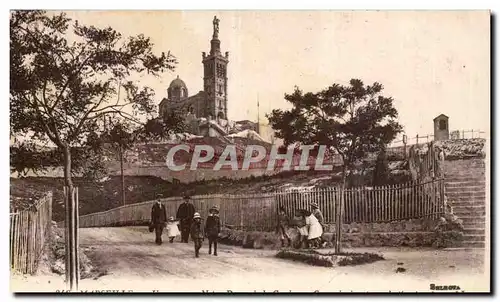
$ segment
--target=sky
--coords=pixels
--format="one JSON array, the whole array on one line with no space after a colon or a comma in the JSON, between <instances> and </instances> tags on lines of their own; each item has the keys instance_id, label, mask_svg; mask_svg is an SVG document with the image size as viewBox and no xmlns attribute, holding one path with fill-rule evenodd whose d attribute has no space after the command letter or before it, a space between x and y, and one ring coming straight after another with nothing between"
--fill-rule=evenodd
<instances>
[{"instance_id":1,"label":"sky","mask_svg":"<svg viewBox=\"0 0 500 302\"><path fill-rule=\"evenodd\" d=\"M178 58L179 63L175 72L167 72L159 78L143 76L140 84L152 87L156 92L157 104L166 96L168 84L178 76L185 81L191 96L203 88L202 51L209 52L213 18L215 14L220 20L221 51L229 51L228 80L228 117L232 120L257 120L257 101L260 103L259 115L261 119L274 108L289 108L283 94L292 92L295 85L305 91L317 92L334 83L347 84L351 78L359 78L368 85L376 81L384 86L383 94L394 98L400 121L408 137L433 133L433 118L441 114L449 116L450 129L490 131L490 17L488 11L325 11L67 11L68 15L82 23L98 26L111 26L126 36L143 34L152 38L157 54L169 51Z\"/></svg>"}]
</instances>

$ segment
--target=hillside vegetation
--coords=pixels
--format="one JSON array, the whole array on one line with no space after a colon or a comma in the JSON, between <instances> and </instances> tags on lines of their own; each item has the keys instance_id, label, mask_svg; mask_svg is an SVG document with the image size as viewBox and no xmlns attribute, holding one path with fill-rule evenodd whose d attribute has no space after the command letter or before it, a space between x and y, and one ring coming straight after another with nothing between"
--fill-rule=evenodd
<instances>
[{"instance_id":1,"label":"hillside vegetation","mask_svg":"<svg viewBox=\"0 0 500 302\"><path fill-rule=\"evenodd\" d=\"M290 171L271 176L252 177L238 180L224 178L208 181L200 181L188 184L181 183L175 184L154 176L125 176L127 203L136 203L154 199L157 193L164 197L181 196L185 194L197 195L221 193L232 194L254 194L260 192L270 192L285 187L318 185L316 186L334 185L340 181L339 168L333 171ZM54 191L53 211L54 220L59 221L64 218L63 195L63 179L48 177L29 177L25 178L11 178L11 212L16 210L25 208L35 201L47 191ZM122 205L120 196L121 184L120 176L113 176L102 182L89 181L81 178L74 178L75 185L79 187L80 215L103 211ZM485 139L474 139L439 142L436 144L445 150L447 160L464 159L472 157L484 157L485 153ZM388 153L388 168L392 176L390 180L391 183L399 183L409 180L406 162L401 152ZM368 166L356 173L353 185L371 185L373 170L374 158L364 162ZM212 138L202 139L202 143L213 143ZM425 154L425 147L420 148ZM248 143L248 139L243 141Z\"/></svg>"},{"instance_id":2,"label":"hillside vegetation","mask_svg":"<svg viewBox=\"0 0 500 302\"><path fill-rule=\"evenodd\" d=\"M312 184L333 185L336 181L331 179L331 172L295 172L291 171L272 176L252 177L246 179L236 180L224 178L212 181L203 181L187 184L173 184L160 178L151 176L139 176L125 177L126 191L126 200L127 204L142 202L154 199L158 193L164 197L181 196L186 194L195 195L200 195L221 193L230 194L254 194L260 192L269 192L277 189L284 185L297 186ZM58 221L64 220L63 178L35 177L28 177L20 179L11 178L11 211L23 208L34 201L45 192L53 191L53 220ZM121 206L121 180L119 176L114 176L103 182L97 182L89 181L79 178L74 179L75 186L79 187L79 205L80 215L103 211Z\"/></svg>"}]
</instances>

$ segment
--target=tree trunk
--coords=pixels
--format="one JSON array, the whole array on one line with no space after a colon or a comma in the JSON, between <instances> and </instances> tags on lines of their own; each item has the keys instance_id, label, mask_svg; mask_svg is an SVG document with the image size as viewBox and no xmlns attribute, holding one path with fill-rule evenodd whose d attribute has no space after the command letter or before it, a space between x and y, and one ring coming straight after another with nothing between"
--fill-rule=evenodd
<instances>
[{"instance_id":1,"label":"tree trunk","mask_svg":"<svg viewBox=\"0 0 500 302\"><path fill-rule=\"evenodd\" d=\"M65 231L66 253L66 265L65 269L66 273L66 283L70 290L77 290L78 286L79 269L78 256L78 232L77 219L78 221L77 211L78 203L75 197L74 191L74 186L71 177L71 149L69 146L65 146L63 150L64 154L64 159L65 201Z\"/></svg>"},{"instance_id":2,"label":"tree trunk","mask_svg":"<svg viewBox=\"0 0 500 302\"><path fill-rule=\"evenodd\" d=\"M119 149L120 162L121 176L121 182L122 200L122 205L124 205L126 204L125 193L125 182L123 165L124 161L123 150L122 146L120 144Z\"/></svg>"},{"instance_id":3,"label":"tree trunk","mask_svg":"<svg viewBox=\"0 0 500 302\"><path fill-rule=\"evenodd\" d=\"M335 254L340 254L342 249L341 246L342 239L341 238L342 232L342 228L344 205L345 194L346 180L346 168L344 165L342 173L342 179L340 191L340 197L336 206L336 225L335 248Z\"/></svg>"}]
</instances>

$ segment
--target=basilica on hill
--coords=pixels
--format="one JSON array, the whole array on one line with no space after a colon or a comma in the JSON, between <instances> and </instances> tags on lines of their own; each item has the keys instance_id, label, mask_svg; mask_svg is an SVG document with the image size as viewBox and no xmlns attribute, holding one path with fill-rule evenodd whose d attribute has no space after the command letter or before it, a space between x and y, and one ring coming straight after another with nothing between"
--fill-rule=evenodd
<instances>
[{"instance_id":1,"label":"basilica on hill","mask_svg":"<svg viewBox=\"0 0 500 302\"><path fill-rule=\"evenodd\" d=\"M185 116L189 131L195 135L212 136L223 136L241 130L250 129L258 132L257 124L247 121L242 124L229 121L227 117L228 99L228 83L227 68L229 61L229 52L221 53L221 42L219 39L219 19L214 16L213 23L213 32L209 54L202 52L202 62L204 71L203 82L204 90L190 96L188 88L185 82L178 75L170 84L167 90L167 97L162 99L159 105L159 117L163 117L174 111Z\"/></svg>"}]
</instances>

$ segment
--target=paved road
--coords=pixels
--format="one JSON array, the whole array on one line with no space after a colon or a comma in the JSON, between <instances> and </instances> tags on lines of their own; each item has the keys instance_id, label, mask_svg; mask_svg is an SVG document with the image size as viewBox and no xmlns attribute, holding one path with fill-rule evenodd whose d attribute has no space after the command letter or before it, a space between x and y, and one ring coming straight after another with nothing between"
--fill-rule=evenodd
<instances>
[{"instance_id":1,"label":"paved road","mask_svg":"<svg viewBox=\"0 0 500 302\"><path fill-rule=\"evenodd\" d=\"M296 262L274 258L275 251L252 250L220 245L218 257L208 255L207 240L202 248L200 258L194 258L193 245L177 242L171 244L167 242L160 246L153 244L154 234L147 232L147 227L131 227L129 228L101 228L81 229L80 242L82 247L90 248L90 255L100 268L106 270L110 273L96 280L81 280L80 289L87 290L118 290L149 291L155 290L175 292L186 291L192 292L211 291L289 291L303 291L307 292L320 291L429 291L429 284L458 285L464 290L487 290L489 282L485 277L483 269L484 259L484 252L480 250L436 251L432 250L398 249L363 249L358 251L381 251L386 260L360 266L331 268L315 267ZM64 288L61 277L47 276L38 276L19 283L17 290L29 289L51 291ZM406 273L394 273L398 266L405 267Z\"/></svg>"}]
</instances>

